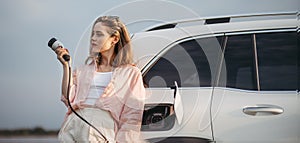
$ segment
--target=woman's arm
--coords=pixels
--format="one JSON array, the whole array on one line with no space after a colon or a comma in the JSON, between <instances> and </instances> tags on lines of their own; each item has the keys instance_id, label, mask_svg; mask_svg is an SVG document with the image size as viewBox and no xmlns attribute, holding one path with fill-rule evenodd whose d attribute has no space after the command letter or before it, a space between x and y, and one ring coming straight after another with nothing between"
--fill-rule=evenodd
<instances>
[{"instance_id":1,"label":"woman's arm","mask_svg":"<svg viewBox=\"0 0 300 143\"><path fill-rule=\"evenodd\" d=\"M71 77L70 82L70 86L74 84L73 83L72 76L69 76L70 71L69 66L70 63L71 65L71 58L69 62L68 62L63 59L63 55L68 54L69 54L67 49L61 48L57 48L55 52L56 52L58 60L60 61L63 67L63 73L61 89L62 91L61 101L64 102L65 105L68 106L67 99L68 96L67 95L69 88L68 90L69 77Z\"/></svg>"},{"instance_id":2,"label":"woman's arm","mask_svg":"<svg viewBox=\"0 0 300 143\"><path fill-rule=\"evenodd\" d=\"M62 94L61 97L61 101L64 102L65 105L68 106L67 98L68 98L67 94L69 89L68 90L69 75L70 70L69 67L63 66L63 72L62 83L61 88L62 92L61 90ZM70 78L70 85L72 85L72 76L70 76L71 80ZM70 89L71 91L71 88Z\"/></svg>"},{"instance_id":3,"label":"woman's arm","mask_svg":"<svg viewBox=\"0 0 300 143\"><path fill-rule=\"evenodd\" d=\"M130 88L129 86L128 92L124 92L127 94L125 98L124 105L123 109L121 113L118 125L119 125L119 129L117 133L116 140L118 143L122 142L130 142L134 143L138 142L139 143L144 142L141 137L140 135L140 131L142 122L143 108L144 110L145 90L142 80L141 73L140 74L139 71L135 75L133 79L130 83Z\"/></svg>"}]
</instances>

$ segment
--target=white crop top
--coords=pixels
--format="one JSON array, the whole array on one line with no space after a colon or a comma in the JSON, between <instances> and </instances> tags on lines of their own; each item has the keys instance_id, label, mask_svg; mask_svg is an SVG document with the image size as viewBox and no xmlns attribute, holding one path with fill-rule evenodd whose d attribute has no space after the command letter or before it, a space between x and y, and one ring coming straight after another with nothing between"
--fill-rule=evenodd
<instances>
[{"instance_id":1,"label":"white crop top","mask_svg":"<svg viewBox=\"0 0 300 143\"><path fill-rule=\"evenodd\" d=\"M89 93L85 102L85 104L90 105L94 105L96 101L96 99L97 101L102 94L103 94L104 90L107 86L111 80L112 74L112 72L96 72L92 81L91 84L90 88Z\"/></svg>"}]
</instances>

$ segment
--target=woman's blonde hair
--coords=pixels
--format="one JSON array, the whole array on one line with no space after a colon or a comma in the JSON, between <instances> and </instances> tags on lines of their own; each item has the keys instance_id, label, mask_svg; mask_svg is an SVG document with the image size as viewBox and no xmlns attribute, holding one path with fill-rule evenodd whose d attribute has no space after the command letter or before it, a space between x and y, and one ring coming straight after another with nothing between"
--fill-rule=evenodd
<instances>
[{"instance_id":1,"label":"woman's blonde hair","mask_svg":"<svg viewBox=\"0 0 300 143\"><path fill-rule=\"evenodd\" d=\"M130 41L130 36L128 31L125 25L119 19L119 17L115 16L101 16L94 21L93 28L97 23L101 22L104 25L110 27L110 28L107 32L113 36L117 36L119 39L119 41L115 44L114 49L114 53L110 64L114 67L120 66L121 65L132 64L133 62L133 56ZM99 53L97 58L96 59L96 63L99 64L101 63L101 59L102 59L101 53ZM88 57L87 61L86 59L86 63L87 65L91 57Z\"/></svg>"}]
</instances>

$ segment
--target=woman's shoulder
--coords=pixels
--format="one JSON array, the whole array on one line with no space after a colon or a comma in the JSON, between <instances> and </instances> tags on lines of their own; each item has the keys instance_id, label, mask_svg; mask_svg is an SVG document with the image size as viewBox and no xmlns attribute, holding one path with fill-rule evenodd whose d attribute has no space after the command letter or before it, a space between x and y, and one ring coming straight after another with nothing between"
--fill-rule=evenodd
<instances>
[{"instance_id":1,"label":"woman's shoulder","mask_svg":"<svg viewBox=\"0 0 300 143\"><path fill-rule=\"evenodd\" d=\"M136 65L132 64L125 64L127 65L122 65L118 67L119 69L130 70L138 72L140 72L140 70Z\"/></svg>"},{"instance_id":2,"label":"woman's shoulder","mask_svg":"<svg viewBox=\"0 0 300 143\"><path fill-rule=\"evenodd\" d=\"M116 71L132 73L140 74L141 72L141 70L136 66L132 64L125 64L127 65L122 65L116 68Z\"/></svg>"},{"instance_id":3,"label":"woman's shoulder","mask_svg":"<svg viewBox=\"0 0 300 143\"><path fill-rule=\"evenodd\" d=\"M94 65L92 64L83 64L85 65L80 65L72 69L78 71L82 71L90 69L93 69L94 67Z\"/></svg>"}]
</instances>

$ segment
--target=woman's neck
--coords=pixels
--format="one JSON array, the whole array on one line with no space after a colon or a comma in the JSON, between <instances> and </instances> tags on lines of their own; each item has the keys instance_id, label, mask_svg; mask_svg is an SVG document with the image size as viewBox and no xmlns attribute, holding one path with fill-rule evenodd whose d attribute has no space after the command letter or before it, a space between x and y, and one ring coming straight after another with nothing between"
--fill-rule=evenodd
<instances>
[{"instance_id":1,"label":"woman's neck","mask_svg":"<svg viewBox=\"0 0 300 143\"><path fill-rule=\"evenodd\" d=\"M111 48L110 49L106 51L101 53L101 61L100 65L108 66L112 66L111 65L113 59L114 49L113 47Z\"/></svg>"},{"instance_id":2,"label":"woman's neck","mask_svg":"<svg viewBox=\"0 0 300 143\"><path fill-rule=\"evenodd\" d=\"M113 53L109 52L103 52L105 53L101 53L101 60L99 65L97 65L97 71L100 72L108 72L112 71L112 65L111 65L113 58Z\"/></svg>"},{"instance_id":3,"label":"woman's neck","mask_svg":"<svg viewBox=\"0 0 300 143\"><path fill-rule=\"evenodd\" d=\"M107 57L103 55L102 54L101 61L100 65L105 66L111 66L111 57Z\"/></svg>"},{"instance_id":4,"label":"woman's neck","mask_svg":"<svg viewBox=\"0 0 300 143\"><path fill-rule=\"evenodd\" d=\"M109 66L103 65L97 65L97 70L95 71L100 72L111 72L113 70L112 66L108 65Z\"/></svg>"}]
</instances>

